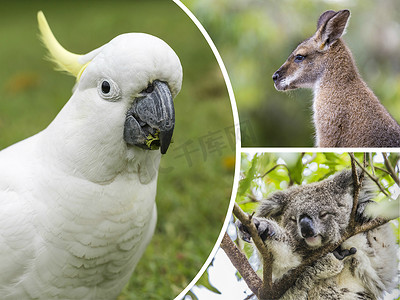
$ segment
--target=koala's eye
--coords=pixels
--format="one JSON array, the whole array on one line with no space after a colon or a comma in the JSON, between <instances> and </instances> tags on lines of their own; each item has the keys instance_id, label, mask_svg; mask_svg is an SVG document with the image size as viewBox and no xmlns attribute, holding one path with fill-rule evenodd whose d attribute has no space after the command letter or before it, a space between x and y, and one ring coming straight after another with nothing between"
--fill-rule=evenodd
<instances>
[{"instance_id":1,"label":"koala's eye","mask_svg":"<svg viewBox=\"0 0 400 300\"><path fill-rule=\"evenodd\" d=\"M297 221L295 216L291 216L289 219L290 219L290 221L294 222L298 222Z\"/></svg>"},{"instance_id":2,"label":"koala's eye","mask_svg":"<svg viewBox=\"0 0 400 300\"><path fill-rule=\"evenodd\" d=\"M299 54L295 56L294 61L298 63L303 61L305 58L305 56Z\"/></svg>"},{"instance_id":3,"label":"koala's eye","mask_svg":"<svg viewBox=\"0 0 400 300\"><path fill-rule=\"evenodd\" d=\"M323 211L325 212L321 212L320 214L320 218L326 218L329 214L330 213Z\"/></svg>"}]
</instances>

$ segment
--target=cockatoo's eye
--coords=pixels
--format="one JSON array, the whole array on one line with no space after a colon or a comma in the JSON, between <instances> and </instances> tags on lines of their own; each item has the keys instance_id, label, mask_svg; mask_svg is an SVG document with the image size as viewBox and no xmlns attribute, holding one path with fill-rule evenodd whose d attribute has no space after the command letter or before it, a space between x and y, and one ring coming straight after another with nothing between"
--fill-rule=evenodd
<instances>
[{"instance_id":1,"label":"cockatoo's eye","mask_svg":"<svg viewBox=\"0 0 400 300\"><path fill-rule=\"evenodd\" d=\"M101 79L98 83L98 91L100 96L104 99L110 101L116 101L120 99L120 91L116 83L114 82L110 79Z\"/></svg>"},{"instance_id":2,"label":"cockatoo's eye","mask_svg":"<svg viewBox=\"0 0 400 300\"><path fill-rule=\"evenodd\" d=\"M103 93L104 94L108 94L110 91L111 87L109 82L105 80L104 80L101 85L101 89Z\"/></svg>"}]
</instances>

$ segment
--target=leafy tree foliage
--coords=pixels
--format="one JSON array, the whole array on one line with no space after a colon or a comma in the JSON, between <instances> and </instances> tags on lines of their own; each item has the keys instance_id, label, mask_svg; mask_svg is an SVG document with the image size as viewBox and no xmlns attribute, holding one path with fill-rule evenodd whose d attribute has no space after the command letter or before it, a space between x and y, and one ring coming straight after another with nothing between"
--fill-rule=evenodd
<instances>
[{"instance_id":1,"label":"leafy tree foliage","mask_svg":"<svg viewBox=\"0 0 400 300\"><path fill-rule=\"evenodd\" d=\"M245 212L251 214L256 210L259 201L275 191L283 190L292 185L301 185L320 181L352 165L349 153L333 153L329 152L313 153L293 153L289 152L277 153L265 153L250 151L243 151L241 159L240 179L236 201ZM398 185L400 170L400 153L386 153L355 153L354 156L362 166L365 158L367 172L375 179L382 191L375 200L380 203L380 213L389 215L394 211L397 215L399 210L400 190ZM236 242L254 267L261 276L261 264L253 260L254 248L249 244L237 239ZM391 222L398 244L400 239L399 218ZM208 278L203 277L199 285L209 286L205 282ZM389 196L390 200L382 193L384 192ZM392 173L388 171L389 167L393 169Z\"/></svg>"}]
</instances>

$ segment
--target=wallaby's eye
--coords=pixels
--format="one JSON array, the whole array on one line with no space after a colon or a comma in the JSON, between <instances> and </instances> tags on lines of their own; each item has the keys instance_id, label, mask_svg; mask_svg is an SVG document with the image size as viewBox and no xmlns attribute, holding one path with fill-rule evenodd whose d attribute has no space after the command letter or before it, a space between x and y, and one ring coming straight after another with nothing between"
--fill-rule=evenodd
<instances>
[{"instance_id":1,"label":"wallaby's eye","mask_svg":"<svg viewBox=\"0 0 400 300\"><path fill-rule=\"evenodd\" d=\"M297 62L302 62L305 58L305 56L298 54L297 56L296 54L294 61Z\"/></svg>"},{"instance_id":2,"label":"wallaby's eye","mask_svg":"<svg viewBox=\"0 0 400 300\"><path fill-rule=\"evenodd\" d=\"M297 221L295 216L292 216L288 219L291 219L289 220L296 223L296 221Z\"/></svg>"}]
</instances>

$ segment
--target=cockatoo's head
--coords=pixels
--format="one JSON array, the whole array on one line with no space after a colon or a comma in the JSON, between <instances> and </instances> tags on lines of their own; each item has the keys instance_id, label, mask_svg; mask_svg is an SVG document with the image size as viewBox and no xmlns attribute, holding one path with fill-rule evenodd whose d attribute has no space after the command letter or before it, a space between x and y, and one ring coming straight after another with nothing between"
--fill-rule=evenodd
<instances>
[{"instance_id":1,"label":"cockatoo's head","mask_svg":"<svg viewBox=\"0 0 400 300\"><path fill-rule=\"evenodd\" d=\"M162 155L166 152L171 141L175 123L175 119L173 99L180 92L182 80L182 69L179 59L175 53L164 41L151 35L140 33L129 33L120 35L101 47L85 55L77 55L69 52L60 45L53 36L42 12L38 12L39 26L43 41L50 53L51 59L62 69L77 77L75 93L79 93L82 107L82 115L94 122L101 119L110 126L120 129L124 140L127 145L152 150L160 148ZM89 105L84 101L91 101ZM108 117L114 115L112 119Z\"/></svg>"}]
</instances>

